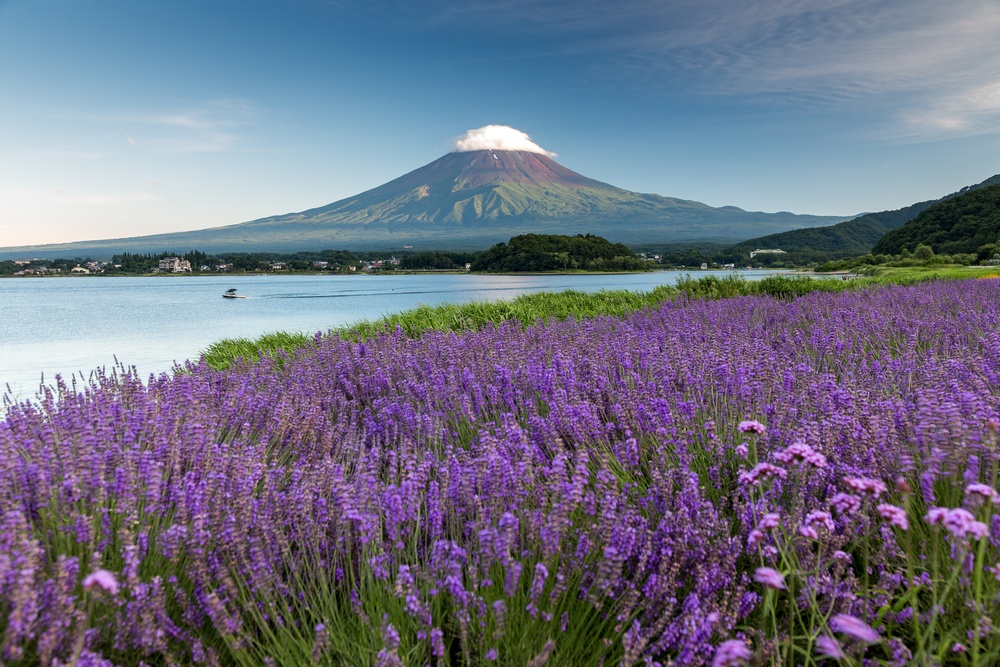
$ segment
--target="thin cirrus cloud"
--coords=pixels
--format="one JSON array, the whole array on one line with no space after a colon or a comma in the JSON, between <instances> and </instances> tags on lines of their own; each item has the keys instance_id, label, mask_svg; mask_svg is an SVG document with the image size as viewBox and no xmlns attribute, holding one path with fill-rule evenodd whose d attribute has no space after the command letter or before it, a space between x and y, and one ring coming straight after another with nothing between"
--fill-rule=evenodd
<instances>
[{"instance_id":1,"label":"thin cirrus cloud","mask_svg":"<svg viewBox=\"0 0 1000 667\"><path fill-rule=\"evenodd\" d=\"M761 103L877 112L883 120L882 135L931 139L946 135L1000 132L1000 104L995 91L1000 82L1000 3L992 0L757 0L741 3L724 0L631 0L616 4L598 0L472 0L460 4L430 0L402 10L423 23L464 31L489 26L492 32L515 34L536 41L540 58L556 54L590 59L588 68L616 81L626 74L636 89L668 89L709 98L758 98ZM387 0L378 5L383 13L397 2Z\"/></svg>"},{"instance_id":2,"label":"thin cirrus cloud","mask_svg":"<svg viewBox=\"0 0 1000 667\"><path fill-rule=\"evenodd\" d=\"M173 110L165 112L131 112L89 115L76 117L81 121L115 125L123 128L126 142L132 147L142 147L161 152L178 153L206 153L234 151L243 148L244 136L240 130L254 123L261 116L258 107L245 100L222 100L210 102L180 110Z\"/></svg>"}]
</instances>

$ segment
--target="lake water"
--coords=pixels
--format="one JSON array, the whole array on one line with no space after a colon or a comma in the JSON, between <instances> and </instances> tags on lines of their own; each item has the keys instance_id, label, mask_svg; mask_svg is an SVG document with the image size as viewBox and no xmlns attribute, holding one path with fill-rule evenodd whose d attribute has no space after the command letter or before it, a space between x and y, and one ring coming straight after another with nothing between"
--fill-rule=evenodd
<instances>
[{"instance_id":1,"label":"lake water","mask_svg":"<svg viewBox=\"0 0 1000 667\"><path fill-rule=\"evenodd\" d=\"M251 337L278 330L314 333L426 305L513 298L521 294L542 291L622 289L645 291L662 284L674 284L686 271L666 271L645 274L496 276L463 274L359 276L293 275L24 278L0 280L0 394L7 383L16 399L32 397L41 380L51 384L57 372L67 379L74 373L86 378L94 368L115 366L115 359L146 374L169 371L176 362L197 358L202 350L222 338ZM222 299L222 291L236 287L247 299ZM772 271L741 271L740 275L750 280L770 275ZM696 271L697 277L713 272Z\"/></svg>"}]
</instances>

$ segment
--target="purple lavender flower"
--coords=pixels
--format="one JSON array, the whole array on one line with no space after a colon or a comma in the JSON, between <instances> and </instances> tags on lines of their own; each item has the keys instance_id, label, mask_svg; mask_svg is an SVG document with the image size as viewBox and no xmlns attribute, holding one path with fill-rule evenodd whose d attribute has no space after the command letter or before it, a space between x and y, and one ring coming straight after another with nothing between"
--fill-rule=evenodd
<instances>
[{"instance_id":1,"label":"purple lavender flower","mask_svg":"<svg viewBox=\"0 0 1000 667\"><path fill-rule=\"evenodd\" d=\"M758 567L755 571L753 577L754 581L760 583L769 588L776 590L786 590L786 587L783 575L775 569L767 567Z\"/></svg>"},{"instance_id":2,"label":"purple lavender flower","mask_svg":"<svg viewBox=\"0 0 1000 667\"><path fill-rule=\"evenodd\" d=\"M851 615L841 613L834 616L830 619L830 627L835 631L849 636L860 641L867 643L876 643L880 638L877 632L868 625L856 617Z\"/></svg>"},{"instance_id":3,"label":"purple lavender flower","mask_svg":"<svg viewBox=\"0 0 1000 667\"><path fill-rule=\"evenodd\" d=\"M737 667L746 663L753 656L744 641L734 639L725 641L717 649L712 664L713 667Z\"/></svg>"},{"instance_id":4,"label":"purple lavender flower","mask_svg":"<svg viewBox=\"0 0 1000 667\"><path fill-rule=\"evenodd\" d=\"M908 519L905 510L897 506L889 504L879 504L876 509L883 518L890 524L898 527L905 531L908 530Z\"/></svg>"}]
</instances>

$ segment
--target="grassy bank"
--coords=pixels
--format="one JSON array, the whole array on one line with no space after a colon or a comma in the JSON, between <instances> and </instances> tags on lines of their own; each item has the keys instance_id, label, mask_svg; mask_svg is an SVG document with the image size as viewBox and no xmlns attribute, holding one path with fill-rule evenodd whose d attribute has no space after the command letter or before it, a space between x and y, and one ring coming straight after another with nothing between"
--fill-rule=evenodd
<instances>
[{"instance_id":1,"label":"grassy bank","mask_svg":"<svg viewBox=\"0 0 1000 667\"><path fill-rule=\"evenodd\" d=\"M886 269L884 274L845 281L834 278L817 278L801 275L775 275L756 281L748 281L736 274L720 278L714 275L697 278L686 277L673 286L661 286L646 292L619 290L588 293L570 290L557 293L545 292L523 295L512 300L484 301L423 307L388 316L376 321L365 321L324 334L355 340L363 340L375 335L400 328L407 336L416 337L429 330L444 331L481 330L485 325L515 320L526 326L540 320L622 315L675 299L715 299L766 294L779 298L792 298L816 291L835 292L887 284L907 284L938 279L956 279L1000 273L1000 267L972 270L966 267L910 267L903 269ZM275 332L256 338L224 339L210 346L203 354L205 361L215 369L224 369L238 358L255 359L261 355L290 354L317 341L317 337L299 333Z\"/></svg>"}]
</instances>

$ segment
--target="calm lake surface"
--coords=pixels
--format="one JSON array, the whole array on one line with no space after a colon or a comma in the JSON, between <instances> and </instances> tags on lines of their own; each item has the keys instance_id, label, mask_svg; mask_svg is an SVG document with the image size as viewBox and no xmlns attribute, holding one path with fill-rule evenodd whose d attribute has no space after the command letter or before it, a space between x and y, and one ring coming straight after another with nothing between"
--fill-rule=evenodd
<instances>
[{"instance_id":1,"label":"calm lake surface","mask_svg":"<svg viewBox=\"0 0 1000 667\"><path fill-rule=\"evenodd\" d=\"M198 276L33 278L0 280L0 394L7 383L15 399L32 398L41 381L52 383L57 372L67 379L75 374L85 379L95 368L115 366L115 359L145 375L169 371L175 363L197 358L206 347L222 338L251 337L278 330L314 333L426 305L512 298L522 294L541 291L623 289L646 291L658 285L673 284L688 271L668 271L643 274L493 276L460 274L367 276ZM222 299L222 291L236 287L247 299ZM740 271L741 277L758 280L774 271ZM695 271L696 277L715 272Z\"/></svg>"}]
</instances>

